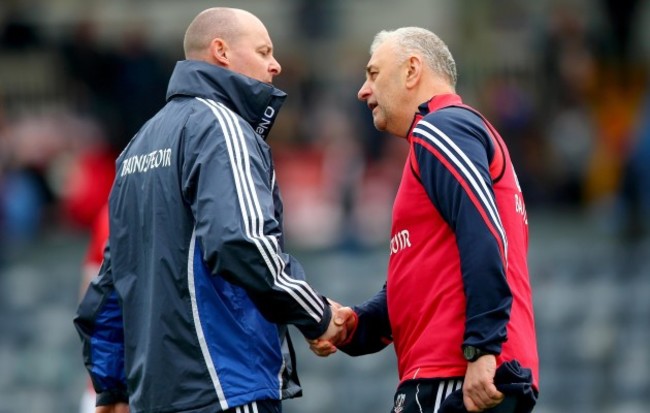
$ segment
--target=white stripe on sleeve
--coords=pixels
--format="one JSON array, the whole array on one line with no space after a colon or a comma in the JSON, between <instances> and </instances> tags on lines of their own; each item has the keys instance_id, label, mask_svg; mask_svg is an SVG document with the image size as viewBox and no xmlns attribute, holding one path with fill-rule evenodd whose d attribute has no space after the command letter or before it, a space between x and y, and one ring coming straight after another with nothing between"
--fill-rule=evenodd
<instances>
[{"instance_id":1,"label":"white stripe on sleeve","mask_svg":"<svg viewBox=\"0 0 650 413\"><path fill-rule=\"evenodd\" d=\"M199 98L196 98L209 107L220 124L223 131L229 155L244 227L246 235L256 246L274 279L274 285L290 294L317 322L321 321L324 308L324 303L309 285L305 281L292 279L284 270L285 264L279 254L279 246L276 238L265 234L263 230L264 220L250 168L250 161L244 135L239 125L237 117L227 108L221 104Z\"/></svg>"}]
</instances>

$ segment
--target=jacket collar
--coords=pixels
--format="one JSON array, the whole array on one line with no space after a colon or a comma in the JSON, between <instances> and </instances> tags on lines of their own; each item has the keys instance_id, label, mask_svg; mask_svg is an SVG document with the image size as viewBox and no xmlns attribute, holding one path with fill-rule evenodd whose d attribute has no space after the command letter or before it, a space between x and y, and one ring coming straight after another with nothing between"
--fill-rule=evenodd
<instances>
[{"instance_id":1,"label":"jacket collar","mask_svg":"<svg viewBox=\"0 0 650 413\"><path fill-rule=\"evenodd\" d=\"M430 100L424 103L419 106L419 111L423 116L427 114L449 106L458 106L463 104L462 100L460 96L456 94L442 94L433 96Z\"/></svg>"},{"instance_id":2,"label":"jacket collar","mask_svg":"<svg viewBox=\"0 0 650 413\"><path fill-rule=\"evenodd\" d=\"M462 106L463 104L461 97L456 94L442 94L433 96L431 99L419 105L418 110L415 114L407 135L407 139L409 140L414 128L421 119L429 113L434 112L440 109L451 106Z\"/></svg>"},{"instance_id":3,"label":"jacket collar","mask_svg":"<svg viewBox=\"0 0 650 413\"><path fill-rule=\"evenodd\" d=\"M286 93L270 85L218 66L206 62L191 60L184 60L176 63L168 85L167 96L168 101L179 95L198 97L219 101L238 114L254 128L255 132L265 139L286 97Z\"/></svg>"}]
</instances>

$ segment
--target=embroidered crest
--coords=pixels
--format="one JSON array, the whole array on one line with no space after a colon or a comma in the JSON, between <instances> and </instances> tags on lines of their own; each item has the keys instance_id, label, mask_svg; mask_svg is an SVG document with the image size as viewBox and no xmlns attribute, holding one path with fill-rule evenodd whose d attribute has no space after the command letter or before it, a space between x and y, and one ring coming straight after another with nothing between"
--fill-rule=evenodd
<instances>
[{"instance_id":1,"label":"embroidered crest","mask_svg":"<svg viewBox=\"0 0 650 413\"><path fill-rule=\"evenodd\" d=\"M395 413L399 413L403 411L404 409L405 399L406 395L403 393L401 393L397 395L395 399L395 403L393 411Z\"/></svg>"}]
</instances>

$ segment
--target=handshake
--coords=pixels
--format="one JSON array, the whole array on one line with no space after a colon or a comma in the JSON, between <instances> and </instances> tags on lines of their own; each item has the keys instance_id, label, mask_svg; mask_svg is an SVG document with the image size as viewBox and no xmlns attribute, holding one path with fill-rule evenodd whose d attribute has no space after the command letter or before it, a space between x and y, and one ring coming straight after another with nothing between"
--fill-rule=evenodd
<instances>
[{"instance_id":1,"label":"handshake","mask_svg":"<svg viewBox=\"0 0 650 413\"><path fill-rule=\"evenodd\" d=\"M348 343L351 339L356 329L358 321L357 315L352 308L343 306L335 301L328 299L332 312L332 316L328 327L326 331L321 337L311 340L307 340L312 351L317 355L322 357L326 357L337 351L337 347Z\"/></svg>"}]
</instances>

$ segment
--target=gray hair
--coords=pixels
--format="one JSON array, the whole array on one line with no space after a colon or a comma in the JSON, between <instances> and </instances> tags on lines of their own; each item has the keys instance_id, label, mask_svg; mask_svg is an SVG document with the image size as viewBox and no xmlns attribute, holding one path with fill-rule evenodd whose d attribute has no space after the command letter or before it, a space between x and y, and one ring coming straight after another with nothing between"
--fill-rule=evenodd
<instances>
[{"instance_id":1,"label":"gray hair","mask_svg":"<svg viewBox=\"0 0 650 413\"><path fill-rule=\"evenodd\" d=\"M446 44L435 34L427 29L416 27L403 27L392 31L384 30L380 31L375 37L370 48L370 53L373 54L377 48L387 40L394 39L397 46L397 53L396 58L403 61L407 58L409 54L416 53L422 56L426 65L431 68L434 72L446 77L451 85L455 87L457 80L457 74L455 61Z\"/></svg>"}]
</instances>

